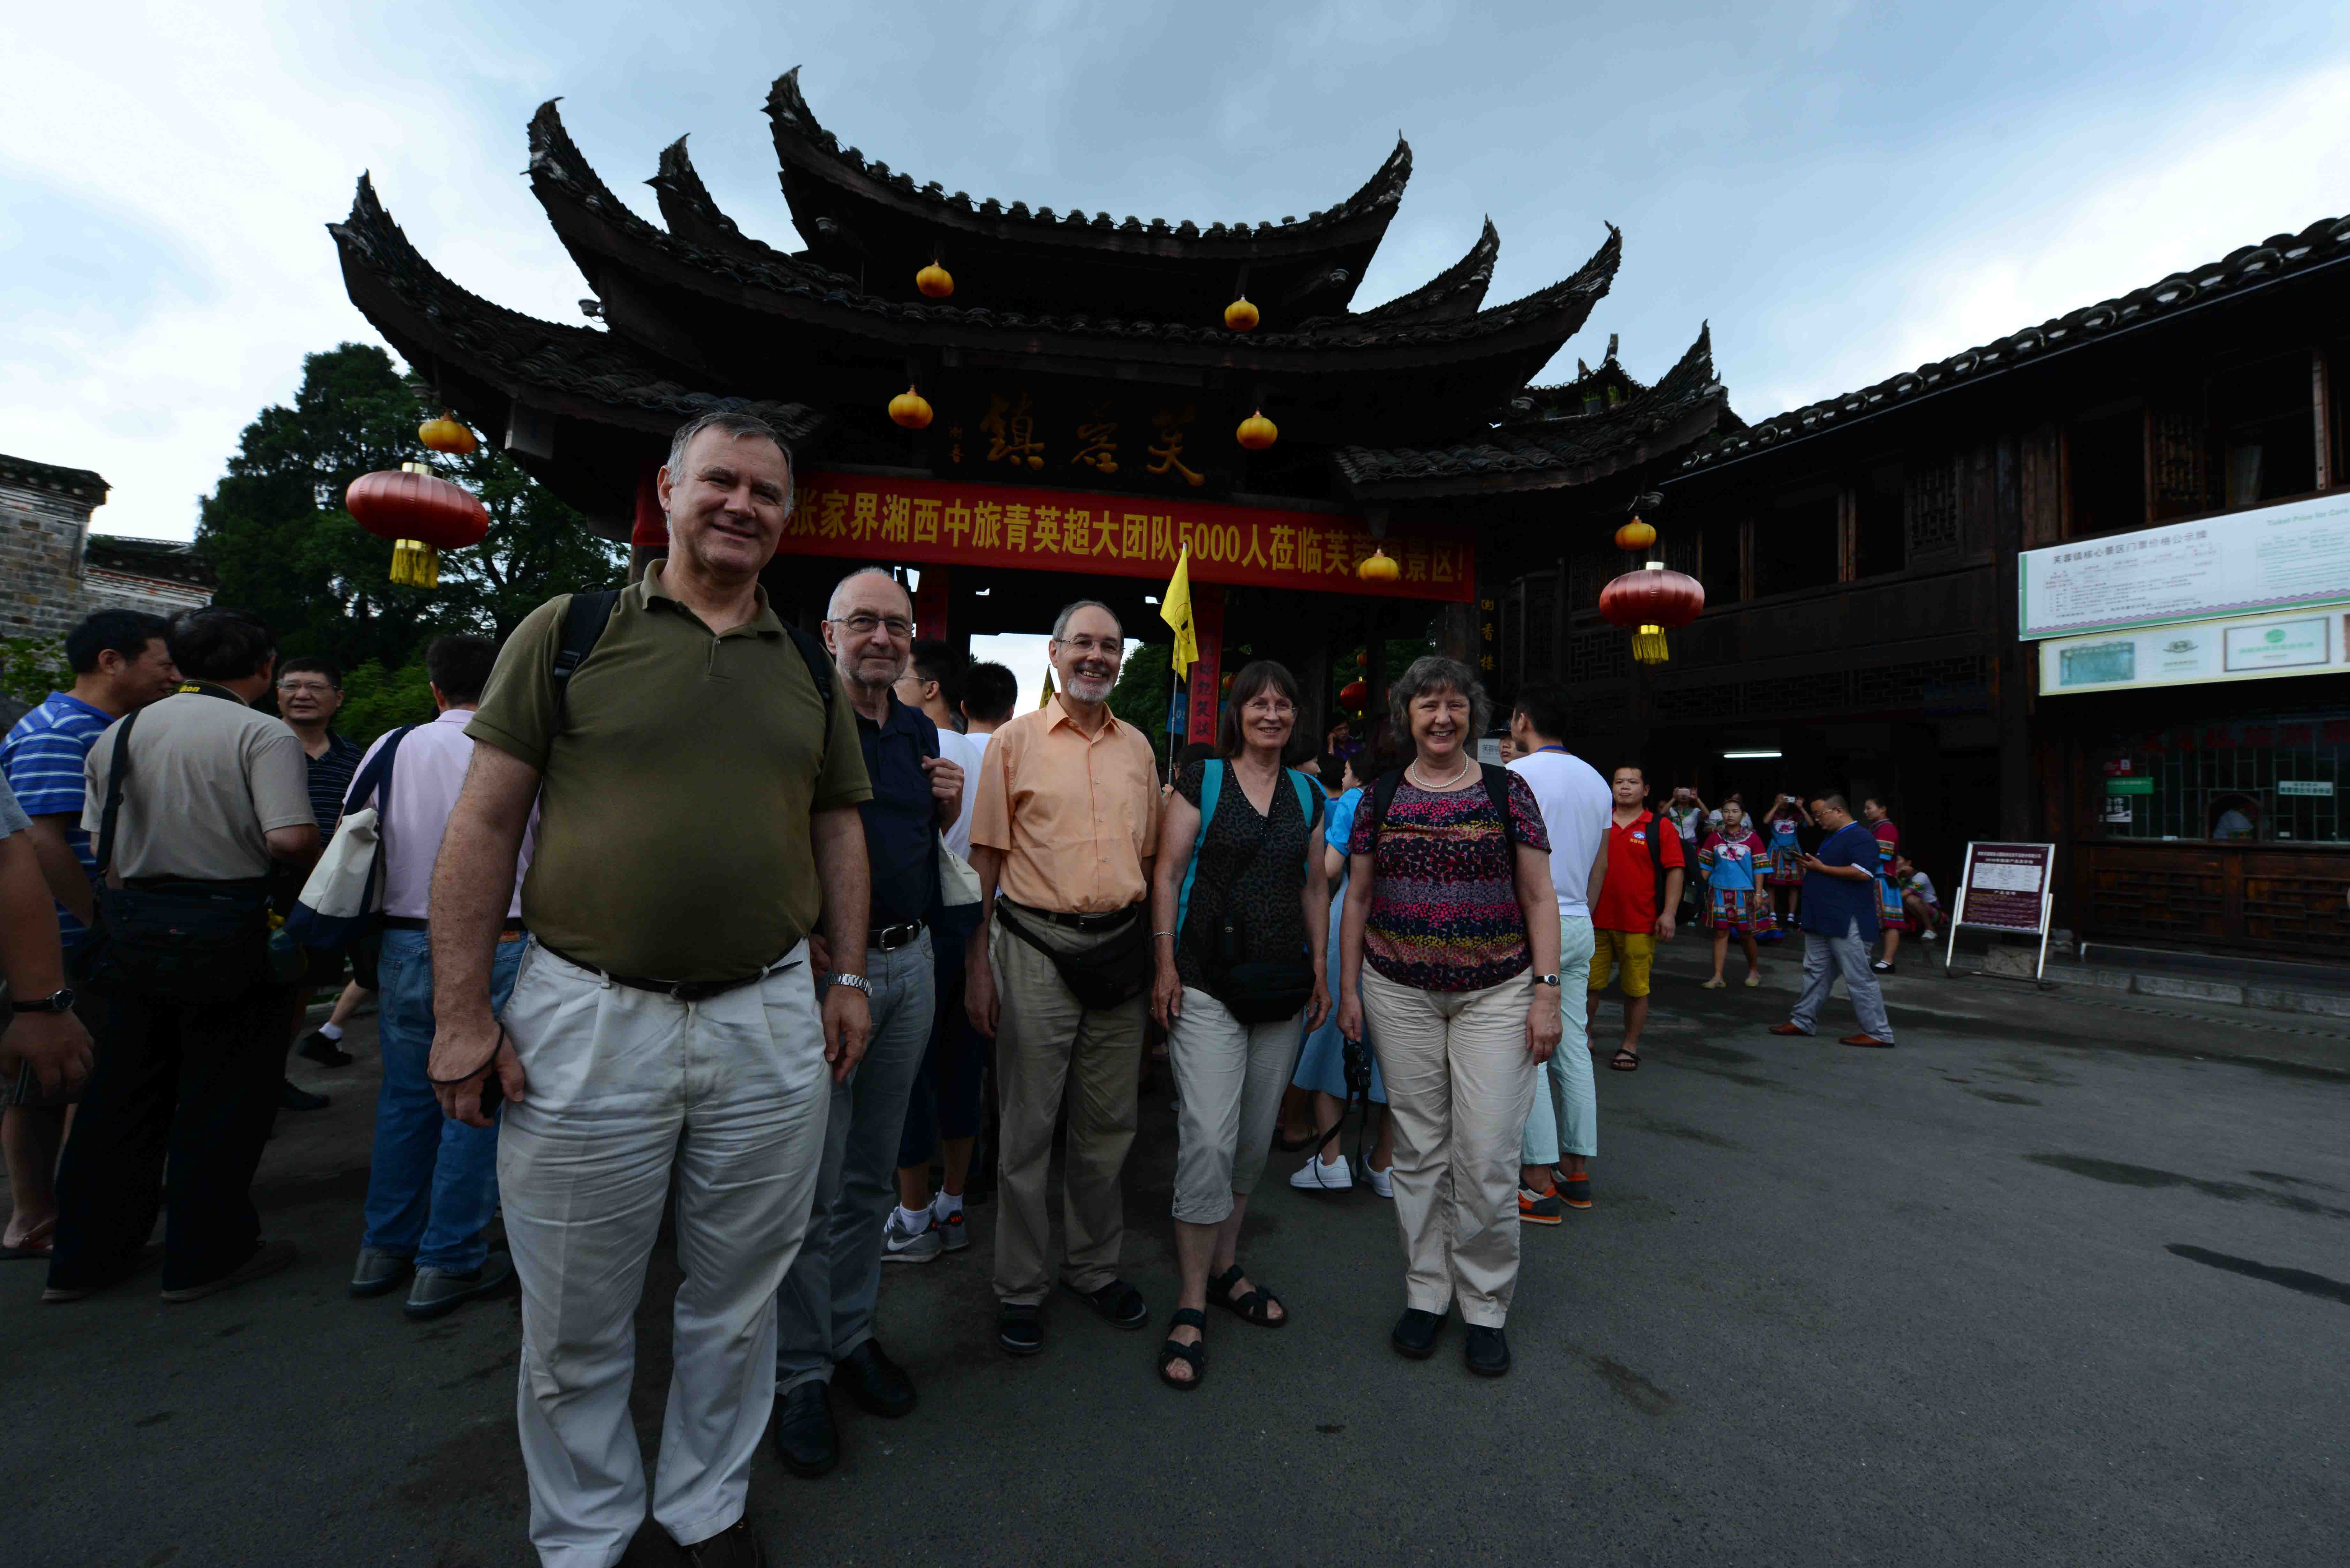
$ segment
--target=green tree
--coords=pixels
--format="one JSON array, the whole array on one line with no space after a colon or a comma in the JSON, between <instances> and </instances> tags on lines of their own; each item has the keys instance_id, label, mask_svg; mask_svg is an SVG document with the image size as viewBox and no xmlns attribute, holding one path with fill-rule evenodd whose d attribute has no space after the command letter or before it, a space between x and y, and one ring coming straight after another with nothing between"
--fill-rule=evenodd
<instances>
[{"instance_id":1,"label":"green tree","mask_svg":"<svg viewBox=\"0 0 2350 1568\"><path fill-rule=\"evenodd\" d=\"M61 639L16 638L0 639L0 695L28 706L38 705L53 691L71 688L73 678Z\"/></svg>"},{"instance_id":2,"label":"green tree","mask_svg":"<svg viewBox=\"0 0 2350 1568\"><path fill-rule=\"evenodd\" d=\"M1170 648L1168 644L1149 643L1133 649L1126 657L1118 680L1107 701L1113 715L1141 731L1149 740L1155 754L1164 759L1167 746L1167 721L1171 691Z\"/></svg>"},{"instance_id":3,"label":"green tree","mask_svg":"<svg viewBox=\"0 0 2350 1568\"><path fill-rule=\"evenodd\" d=\"M328 656L350 671L374 663L390 688L413 689L410 670L432 636L464 631L504 637L529 610L555 593L616 585L625 571L623 555L588 529L583 519L486 444L466 459L435 458L417 441L416 425L436 409L421 384L401 375L388 352L372 346L348 343L307 358L293 405L266 408L246 430L223 479L203 504L197 545L219 577L218 602L253 610L270 623L285 653ZM441 585L429 590L389 582L392 544L361 530L341 504L348 485L363 473L428 459L439 472L475 492L490 514L484 544L442 556Z\"/></svg>"}]
</instances>

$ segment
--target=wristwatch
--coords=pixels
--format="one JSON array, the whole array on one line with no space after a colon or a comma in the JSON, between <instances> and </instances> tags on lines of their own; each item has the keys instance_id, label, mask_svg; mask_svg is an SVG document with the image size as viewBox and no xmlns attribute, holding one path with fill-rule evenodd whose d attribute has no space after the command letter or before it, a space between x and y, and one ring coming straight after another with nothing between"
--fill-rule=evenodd
<instances>
[{"instance_id":1,"label":"wristwatch","mask_svg":"<svg viewBox=\"0 0 2350 1568\"><path fill-rule=\"evenodd\" d=\"M76 992L69 989L61 988L46 997L38 1000L12 999L12 1011L16 1013L46 1013L59 1014L70 1012L76 1002Z\"/></svg>"},{"instance_id":2,"label":"wristwatch","mask_svg":"<svg viewBox=\"0 0 2350 1568\"><path fill-rule=\"evenodd\" d=\"M846 986L864 993L869 1000L872 994L872 986L868 978L860 974L835 971L828 976L830 985L837 986Z\"/></svg>"},{"instance_id":3,"label":"wristwatch","mask_svg":"<svg viewBox=\"0 0 2350 1568\"><path fill-rule=\"evenodd\" d=\"M1538 974L1532 977L1534 983L1557 988L1562 987L1562 976L1555 972L1546 974Z\"/></svg>"}]
</instances>

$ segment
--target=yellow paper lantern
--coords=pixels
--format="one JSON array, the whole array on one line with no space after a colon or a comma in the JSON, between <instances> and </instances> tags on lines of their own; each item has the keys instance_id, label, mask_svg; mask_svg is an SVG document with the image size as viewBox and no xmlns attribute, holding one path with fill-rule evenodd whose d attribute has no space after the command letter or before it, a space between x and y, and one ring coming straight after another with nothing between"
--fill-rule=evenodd
<instances>
[{"instance_id":1,"label":"yellow paper lantern","mask_svg":"<svg viewBox=\"0 0 2350 1568\"><path fill-rule=\"evenodd\" d=\"M927 428L933 421L933 410L928 401L920 396L912 385L906 391L892 398L888 406L889 414L893 422L904 428L917 430Z\"/></svg>"},{"instance_id":2,"label":"yellow paper lantern","mask_svg":"<svg viewBox=\"0 0 2350 1568\"><path fill-rule=\"evenodd\" d=\"M442 414L421 424L418 431L419 441L430 450L453 456L468 456L479 447L477 439L467 426L445 410Z\"/></svg>"},{"instance_id":3,"label":"yellow paper lantern","mask_svg":"<svg viewBox=\"0 0 2350 1568\"><path fill-rule=\"evenodd\" d=\"M930 298L943 299L951 296L954 290L954 283L951 274L934 260L918 271L915 281L920 293Z\"/></svg>"},{"instance_id":4,"label":"yellow paper lantern","mask_svg":"<svg viewBox=\"0 0 2350 1568\"><path fill-rule=\"evenodd\" d=\"M1657 538L1656 529L1637 517L1616 531L1615 541L1619 548L1629 551L1643 551L1654 544Z\"/></svg>"},{"instance_id":5,"label":"yellow paper lantern","mask_svg":"<svg viewBox=\"0 0 2350 1568\"><path fill-rule=\"evenodd\" d=\"M1260 313L1257 307L1243 296L1228 305L1223 313L1223 321L1228 328L1236 332L1246 332L1254 328L1260 322Z\"/></svg>"},{"instance_id":6,"label":"yellow paper lantern","mask_svg":"<svg viewBox=\"0 0 2350 1568\"><path fill-rule=\"evenodd\" d=\"M1368 582L1395 582L1400 577L1400 566L1395 559L1385 555L1383 546L1375 546L1374 553L1358 563L1356 570L1359 578Z\"/></svg>"},{"instance_id":7,"label":"yellow paper lantern","mask_svg":"<svg viewBox=\"0 0 2350 1568\"><path fill-rule=\"evenodd\" d=\"M1274 444L1278 435L1277 428L1273 421L1263 416L1261 410L1253 412L1237 426L1236 438L1239 444L1248 451L1262 451Z\"/></svg>"}]
</instances>

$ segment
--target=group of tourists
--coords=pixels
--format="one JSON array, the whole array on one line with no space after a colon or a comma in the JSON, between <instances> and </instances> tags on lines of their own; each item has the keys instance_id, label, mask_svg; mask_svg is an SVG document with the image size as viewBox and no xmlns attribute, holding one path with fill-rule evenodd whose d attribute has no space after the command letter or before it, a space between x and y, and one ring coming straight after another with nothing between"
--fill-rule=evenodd
<instances>
[{"instance_id":1,"label":"group of tourists","mask_svg":"<svg viewBox=\"0 0 2350 1568\"><path fill-rule=\"evenodd\" d=\"M283 1270L295 1249L265 1238L248 1189L276 1113L300 1105L283 1071L306 997L345 978L298 888L330 836L320 882L374 855L381 913L330 1020L299 1044L322 1067L347 1063L340 1022L374 992L383 1072L352 1296L407 1292L408 1315L429 1318L518 1283L523 1314L518 1414L534 1545L547 1563L616 1563L648 1512L698 1565L764 1561L743 1516L750 1463L763 1437L804 1477L838 1462L835 1386L872 1415L903 1417L918 1392L874 1328L881 1268L959 1251L993 1063L995 1336L1013 1355L1043 1353L1056 1296L1127 1330L1153 1321L1143 1293L1123 1276L1123 1188L1151 1038L1162 1031L1179 1105L1172 1220L1180 1280L1156 1373L1186 1392L1208 1376L1211 1306L1253 1329L1285 1326L1292 1309L1239 1255L1243 1217L1274 1144L1311 1150L1293 1186L1354 1189L1332 1133L1355 1095L1385 1106L1362 1186L1394 1203L1406 1264L1395 1351L1430 1356L1458 1307L1468 1370L1502 1376L1523 1231L1590 1204L1598 1113L1587 1030L1611 984L1626 996L1617 1071L1637 1071L1657 943L1670 940L1691 870L1716 949L1760 935L1791 852L1731 801L1715 816L1684 790L1657 814L1637 765L1602 776L1568 751L1565 693L1539 682L1516 694L1507 768L1477 761L1491 700L1466 664L1422 657L1387 692L1392 756L1304 761L1299 681L1269 659L1238 670L1212 747L1162 781L1149 740L1109 711L1126 633L1108 606L1073 602L1051 629L1055 696L1016 718L1011 674L915 639L911 597L887 566L851 571L812 636L781 619L758 582L791 512L789 456L758 419L716 411L679 430L657 484L671 548L627 589L557 596L505 639L442 638L426 653L436 716L357 748L329 733L341 678L322 660L278 660L268 628L241 610L96 615L68 640L76 680L10 732L0 805L0 965L11 988L8 1255L48 1259L47 1302L77 1302L160 1264L166 1301L193 1300ZM1870 1044L1891 1044L1865 950L1881 916L1879 842L1825 794L1789 806L1825 839L1801 849L1809 985L1783 1033L1810 1033L1835 973L1846 978ZM668 1412L650 1480L629 1411L636 1314L657 1232L672 1210L680 1262ZM1046 1168L1066 1109L1059 1257L1051 1246Z\"/></svg>"}]
</instances>

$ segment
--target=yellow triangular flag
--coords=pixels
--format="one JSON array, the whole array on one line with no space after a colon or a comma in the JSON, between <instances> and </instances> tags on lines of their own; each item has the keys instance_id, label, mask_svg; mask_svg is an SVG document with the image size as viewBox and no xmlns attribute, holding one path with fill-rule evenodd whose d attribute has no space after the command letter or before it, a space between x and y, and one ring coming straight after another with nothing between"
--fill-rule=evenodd
<instances>
[{"instance_id":1,"label":"yellow triangular flag","mask_svg":"<svg viewBox=\"0 0 2350 1568\"><path fill-rule=\"evenodd\" d=\"M1170 667L1178 680L1185 677L1191 665L1200 659L1188 574L1188 548L1186 545L1162 597L1159 616L1174 631Z\"/></svg>"},{"instance_id":2,"label":"yellow triangular flag","mask_svg":"<svg viewBox=\"0 0 2350 1568\"><path fill-rule=\"evenodd\" d=\"M1051 670L1049 665L1045 674L1042 693L1038 706L1040 710L1050 706L1055 694L1055 689Z\"/></svg>"}]
</instances>

